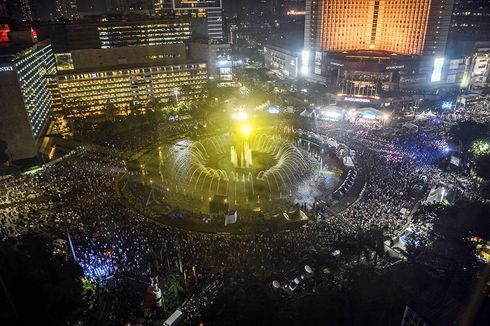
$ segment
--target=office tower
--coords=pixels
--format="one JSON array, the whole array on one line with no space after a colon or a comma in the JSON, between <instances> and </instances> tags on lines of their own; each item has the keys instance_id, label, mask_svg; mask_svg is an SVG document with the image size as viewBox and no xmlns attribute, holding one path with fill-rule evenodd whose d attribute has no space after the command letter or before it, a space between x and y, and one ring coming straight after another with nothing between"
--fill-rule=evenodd
<instances>
[{"instance_id":1,"label":"office tower","mask_svg":"<svg viewBox=\"0 0 490 326\"><path fill-rule=\"evenodd\" d=\"M451 38L478 41L490 41L490 1L486 0L455 0L452 16L450 35Z\"/></svg>"},{"instance_id":2,"label":"office tower","mask_svg":"<svg viewBox=\"0 0 490 326\"><path fill-rule=\"evenodd\" d=\"M125 12L128 10L127 1L125 0L106 0L106 8L107 12Z\"/></svg>"},{"instance_id":3,"label":"office tower","mask_svg":"<svg viewBox=\"0 0 490 326\"><path fill-rule=\"evenodd\" d=\"M49 89L50 80L55 76L55 63L49 41L37 42L36 33L32 30L21 32L10 32L9 37L9 46L0 49L0 73L2 82L0 84L0 117L0 137L8 143L11 160L18 160L35 157L38 151L38 145L49 120L52 98Z\"/></svg>"},{"instance_id":4,"label":"office tower","mask_svg":"<svg viewBox=\"0 0 490 326\"><path fill-rule=\"evenodd\" d=\"M166 19L157 21L139 21L111 23L105 23L98 25L98 31L101 48L109 48L131 46L146 46L183 43L191 39L191 28L189 20L185 19Z\"/></svg>"},{"instance_id":5,"label":"office tower","mask_svg":"<svg viewBox=\"0 0 490 326\"><path fill-rule=\"evenodd\" d=\"M200 43L195 42L189 44L190 52L193 58L200 60L207 63L208 72L210 79L215 81L219 84L223 85L228 84L233 82L233 66L231 45L227 43L204 42Z\"/></svg>"},{"instance_id":6,"label":"office tower","mask_svg":"<svg viewBox=\"0 0 490 326\"><path fill-rule=\"evenodd\" d=\"M29 1L30 0L17 0L19 1L21 13L22 21L26 22L30 22L33 21L33 17L32 12L31 5Z\"/></svg>"},{"instance_id":7,"label":"office tower","mask_svg":"<svg viewBox=\"0 0 490 326\"><path fill-rule=\"evenodd\" d=\"M232 24L229 26L228 43L235 45L237 42L238 27L236 24Z\"/></svg>"},{"instance_id":8,"label":"office tower","mask_svg":"<svg viewBox=\"0 0 490 326\"><path fill-rule=\"evenodd\" d=\"M220 42L223 41L223 29L222 6L222 0L206 0L202 1L196 0L172 0L172 8L176 16L186 16L191 17L193 25L193 32L196 37L207 38Z\"/></svg>"},{"instance_id":9,"label":"office tower","mask_svg":"<svg viewBox=\"0 0 490 326\"><path fill-rule=\"evenodd\" d=\"M61 18L69 20L77 20L78 18L78 11L77 0L56 0L56 18L60 19Z\"/></svg>"},{"instance_id":10,"label":"office tower","mask_svg":"<svg viewBox=\"0 0 490 326\"><path fill-rule=\"evenodd\" d=\"M0 0L0 17L6 17L7 15L7 3L6 1L8 0Z\"/></svg>"},{"instance_id":11,"label":"office tower","mask_svg":"<svg viewBox=\"0 0 490 326\"><path fill-rule=\"evenodd\" d=\"M6 10L5 10L7 15L10 19L14 21L28 23L33 21L33 15L30 0L7 0L4 2Z\"/></svg>"},{"instance_id":12,"label":"office tower","mask_svg":"<svg viewBox=\"0 0 490 326\"><path fill-rule=\"evenodd\" d=\"M63 23L49 24L42 24L36 27L41 39L51 39L54 53L62 53L77 49L111 48L115 47L134 46L146 46L168 44L175 44L187 42L191 39L191 24L189 18L168 18L164 18L126 21L122 20L118 20L103 22L80 22L67 24Z\"/></svg>"},{"instance_id":13,"label":"office tower","mask_svg":"<svg viewBox=\"0 0 490 326\"><path fill-rule=\"evenodd\" d=\"M163 3L164 0L159 1L149 0L105 0L106 7L106 11L110 13L119 13L126 14L134 12L149 14L155 10L155 6L159 6L159 3Z\"/></svg>"}]
</instances>

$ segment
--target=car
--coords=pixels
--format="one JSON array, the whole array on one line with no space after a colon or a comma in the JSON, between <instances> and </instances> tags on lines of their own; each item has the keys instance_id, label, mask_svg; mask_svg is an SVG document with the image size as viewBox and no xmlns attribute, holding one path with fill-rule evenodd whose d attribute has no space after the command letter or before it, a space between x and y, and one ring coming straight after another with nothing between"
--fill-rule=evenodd
<instances>
[{"instance_id":1,"label":"car","mask_svg":"<svg viewBox=\"0 0 490 326\"><path fill-rule=\"evenodd\" d=\"M299 278L295 278L294 280L290 282L289 287L289 288L291 291L295 291L299 285L301 281L300 280Z\"/></svg>"}]
</instances>

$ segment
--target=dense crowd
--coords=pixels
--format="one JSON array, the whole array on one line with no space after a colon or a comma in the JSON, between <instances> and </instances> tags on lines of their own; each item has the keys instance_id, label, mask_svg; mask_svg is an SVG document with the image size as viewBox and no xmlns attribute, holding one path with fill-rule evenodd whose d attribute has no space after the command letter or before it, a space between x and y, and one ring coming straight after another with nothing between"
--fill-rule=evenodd
<instances>
[{"instance_id":1,"label":"dense crowd","mask_svg":"<svg viewBox=\"0 0 490 326\"><path fill-rule=\"evenodd\" d=\"M148 281L152 262L156 260L160 265L174 268L175 262L182 260L182 271L196 271L195 294L182 308L187 314L187 320L198 319L202 311L212 303L223 280L239 282L253 276L284 275L313 248L328 247L335 249L335 243L346 234L354 234L360 230L376 226L382 229L386 235L397 236L403 233L409 225L411 214L420 204L431 187L442 183L454 190L455 196L477 197L475 186L468 178L437 166L444 157L444 132L430 126L425 133L412 133L391 128L399 134L385 130L374 130L360 126L339 129L320 125L316 133L339 140L355 151L359 170L366 174L366 186L361 197L342 213L289 232L238 236L192 233L156 224L121 203L114 189L117 174L124 173L127 154L155 142L161 136L157 134L131 139L116 139L102 143L98 147L79 149L77 153L37 172L16 178L0 179L0 236L4 239L31 232L48 232L64 239L70 236L76 259L89 279L103 284L110 276L129 276ZM166 129L166 136L191 130L196 126L189 122L175 124Z\"/></svg>"}]
</instances>

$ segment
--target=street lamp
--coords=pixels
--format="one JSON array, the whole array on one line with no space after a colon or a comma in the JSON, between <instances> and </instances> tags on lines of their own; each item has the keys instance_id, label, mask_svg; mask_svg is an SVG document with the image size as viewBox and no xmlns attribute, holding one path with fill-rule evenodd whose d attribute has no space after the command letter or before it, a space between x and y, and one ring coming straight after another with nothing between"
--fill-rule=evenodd
<instances>
[{"instance_id":1,"label":"street lamp","mask_svg":"<svg viewBox=\"0 0 490 326\"><path fill-rule=\"evenodd\" d=\"M179 99L178 100L179 90L177 89L175 89L174 92L176 99L176 103L178 103Z\"/></svg>"}]
</instances>

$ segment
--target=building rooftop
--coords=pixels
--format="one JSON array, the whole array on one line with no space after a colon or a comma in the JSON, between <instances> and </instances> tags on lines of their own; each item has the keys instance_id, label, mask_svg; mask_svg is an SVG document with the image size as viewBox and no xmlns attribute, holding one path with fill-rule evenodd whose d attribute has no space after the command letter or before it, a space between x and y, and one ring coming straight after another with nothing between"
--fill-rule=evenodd
<instances>
[{"instance_id":1,"label":"building rooftop","mask_svg":"<svg viewBox=\"0 0 490 326\"><path fill-rule=\"evenodd\" d=\"M151 63L144 63L138 64L122 65L108 66L88 68L69 70L58 71L57 75L68 75L84 73L93 73L120 70L140 69L145 68L153 68L165 66L170 66L188 64L207 64L203 61L189 60L179 60L171 62Z\"/></svg>"}]
</instances>

